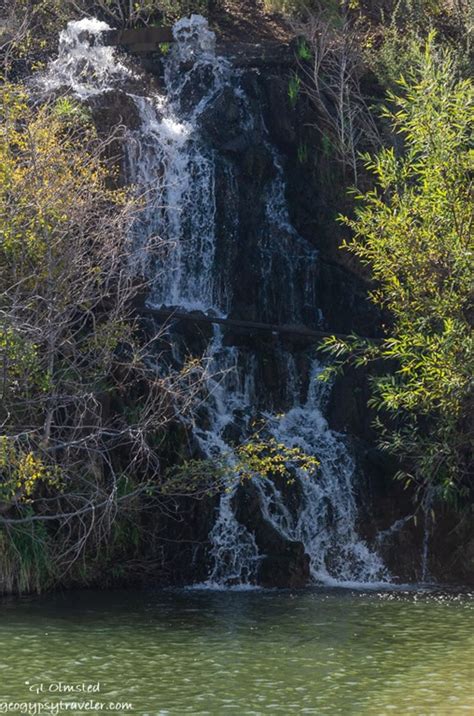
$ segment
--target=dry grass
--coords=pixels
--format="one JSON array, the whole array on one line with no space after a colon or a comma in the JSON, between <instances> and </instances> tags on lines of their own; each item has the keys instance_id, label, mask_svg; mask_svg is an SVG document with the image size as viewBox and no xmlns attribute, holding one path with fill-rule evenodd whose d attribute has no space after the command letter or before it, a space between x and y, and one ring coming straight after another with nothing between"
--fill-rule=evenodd
<instances>
[{"instance_id":1,"label":"dry grass","mask_svg":"<svg viewBox=\"0 0 474 716\"><path fill-rule=\"evenodd\" d=\"M294 36L294 32L286 18L281 14L269 8L263 0L218 0L209 15L210 24L217 33L220 39L236 42L242 41L247 42L276 41L287 42Z\"/></svg>"}]
</instances>

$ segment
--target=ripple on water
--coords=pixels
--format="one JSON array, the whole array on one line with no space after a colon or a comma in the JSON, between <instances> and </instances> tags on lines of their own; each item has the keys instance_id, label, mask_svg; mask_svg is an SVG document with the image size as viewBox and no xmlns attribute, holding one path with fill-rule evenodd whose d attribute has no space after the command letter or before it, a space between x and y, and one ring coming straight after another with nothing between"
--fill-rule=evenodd
<instances>
[{"instance_id":1,"label":"ripple on water","mask_svg":"<svg viewBox=\"0 0 474 716\"><path fill-rule=\"evenodd\" d=\"M438 590L377 592L315 589L301 592L182 590L151 592L80 592L22 600L5 600L0 616L1 700L25 700L28 696L26 681L101 682L101 699L134 702L134 712L143 716L194 714L293 714L382 716L386 714L453 716L474 712L473 673L474 653L473 594Z\"/></svg>"}]
</instances>

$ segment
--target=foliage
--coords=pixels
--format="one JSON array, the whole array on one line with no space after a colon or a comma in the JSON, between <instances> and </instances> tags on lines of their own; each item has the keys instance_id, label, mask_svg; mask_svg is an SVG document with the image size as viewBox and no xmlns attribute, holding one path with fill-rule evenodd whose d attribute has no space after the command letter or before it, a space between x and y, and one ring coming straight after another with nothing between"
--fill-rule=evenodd
<instances>
[{"instance_id":1,"label":"foliage","mask_svg":"<svg viewBox=\"0 0 474 716\"><path fill-rule=\"evenodd\" d=\"M101 17L115 27L135 26L141 24L147 25L156 20L169 23L192 13L207 14L209 7L209 0L136 0L132 2L128 0L68 0L72 6L80 7L89 14Z\"/></svg>"},{"instance_id":2,"label":"foliage","mask_svg":"<svg viewBox=\"0 0 474 716\"><path fill-rule=\"evenodd\" d=\"M298 161L300 164L304 164L308 162L309 154L308 147L307 143L303 142L302 142L298 144L297 153L297 157Z\"/></svg>"},{"instance_id":3,"label":"foliage","mask_svg":"<svg viewBox=\"0 0 474 716\"><path fill-rule=\"evenodd\" d=\"M300 92L301 79L299 77L296 73L293 73L288 83L288 95L290 103L293 108L296 106Z\"/></svg>"},{"instance_id":4,"label":"foliage","mask_svg":"<svg viewBox=\"0 0 474 716\"><path fill-rule=\"evenodd\" d=\"M33 521L26 525L11 525L0 527L0 593L4 592L8 593L39 592L53 585L57 575L56 565L52 557L52 540L43 523ZM34 516L33 510L28 507L30 516Z\"/></svg>"},{"instance_id":5,"label":"foliage","mask_svg":"<svg viewBox=\"0 0 474 716\"><path fill-rule=\"evenodd\" d=\"M346 246L369 267L376 284L371 299L390 313L388 336L376 344L353 338L345 341L333 338L327 341L326 349L340 359L346 358L360 364L380 360L390 371L373 379L372 405L379 411L378 423L383 447L401 458L405 467L402 476L422 486L433 485L446 497L467 490L472 444L470 416L473 407L472 378L473 369L472 304L472 119L473 90L471 81L457 79L453 58L449 52L437 50L431 34L411 71L399 81L400 93L388 96L392 107L384 109L384 115L403 139L406 148L400 157L393 148L384 148L375 158L366 157L367 167L376 179L375 189L356 196L359 204L354 219L342 219L355 235Z\"/></svg>"},{"instance_id":6,"label":"foliage","mask_svg":"<svg viewBox=\"0 0 474 716\"><path fill-rule=\"evenodd\" d=\"M36 64L46 51L57 48L57 35L70 19L74 19L78 13L78 8L74 6L74 0L12 0L5 7L3 20L5 24L5 34L0 33L0 56L3 61L3 71L5 75L10 69L12 62L20 60L26 63L30 71L36 68Z\"/></svg>"},{"instance_id":7,"label":"foliage","mask_svg":"<svg viewBox=\"0 0 474 716\"><path fill-rule=\"evenodd\" d=\"M346 0L322 0L322 2L318 0L264 0L264 6L267 12L278 12L293 17L304 16L322 9L334 16L337 17L346 5ZM358 0L349 0L349 4L352 10L358 7Z\"/></svg>"},{"instance_id":8,"label":"foliage","mask_svg":"<svg viewBox=\"0 0 474 716\"><path fill-rule=\"evenodd\" d=\"M201 367L195 360L187 363L180 369L157 372L154 368L157 358L153 350L157 336L146 336L135 315L134 306L138 293L146 288L145 280L132 272L129 230L139 206L124 190L115 189L116 169L104 159L110 143L120 138L115 134L100 140L84 109L67 97L34 107L23 87L6 82L0 88L1 125L0 146L0 398L0 526L4 540L12 540L14 535L30 535L5 551L16 555L12 565L24 557L35 574L39 574L29 544L42 531L38 524L50 525L56 538L47 544L52 561L65 573L92 547L96 550L107 541L116 520L128 505L147 493L150 483L160 484L160 439L170 422L190 410L201 382ZM134 474L133 490L124 493L119 489L122 474ZM26 546L23 557L19 545ZM36 583L26 578L20 583Z\"/></svg>"},{"instance_id":9,"label":"foliage","mask_svg":"<svg viewBox=\"0 0 474 716\"><path fill-rule=\"evenodd\" d=\"M270 12L278 12L293 15L301 11L305 10L308 4L305 0L264 0L264 5L266 10Z\"/></svg>"},{"instance_id":10,"label":"foliage","mask_svg":"<svg viewBox=\"0 0 474 716\"><path fill-rule=\"evenodd\" d=\"M382 13L381 40L377 41L376 47L370 42L366 42L366 62L374 71L382 85L393 91L401 74L405 76L416 63L419 50L429 29L438 28L444 45L449 46L460 68L469 74L470 52L470 44L473 26L474 12L471 6L463 0L452 3L447 3L440 0L397 0L390 14Z\"/></svg>"},{"instance_id":11,"label":"foliage","mask_svg":"<svg viewBox=\"0 0 474 716\"><path fill-rule=\"evenodd\" d=\"M41 457L30 451L22 451L20 446L15 445L15 442L4 435L0 435L0 473L2 477L0 484L0 501L5 502L30 502L35 492L40 485L46 485L60 490L62 485L60 466L56 465L47 466Z\"/></svg>"},{"instance_id":12,"label":"foliage","mask_svg":"<svg viewBox=\"0 0 474 716\"><path fill-rule=\"evenodd\" d=\"M399 27L394 23L385 29L382 43L376 51L371 47L366 48L367 65L372 67L383 87L395 89L400 76L407 74L416 62L419 47L422 41L415 26L407 27L405 31L401 32Z\"/></svg>"},{"instance_id":13,"label":"foliage","mask_svg":"<svg viewBox=\"0 0 474 716\"><path fill-rule=\"evenodd\" d=\"M297 90L309 99L316 115L313 127L321 136L323 151L330 153L340 162L344 172L350 170L357 182L360 161L359 157L361 150L380 145L379 130L361 86L361 79L364 69L364 59L359 36L346 15L339 16L340 22L335 23L333 17L326 12L309 13L305 21L299 24L298 31L304 38L299 47L304 47L304 52L296 51L300 64ZM290 100L294 103L298 95L291 86Z\"/></svg>"},{"instance_id":14,"label":"foliage","mask_svg":"<svg viewBox=\"0 0 474 716\"><path fill-rule=\"evenodd\" d=\"M298 447L291 447L276 441L272 436L262 436L260 430L234 449L232 453L222 455L218 458L184 461L180 466L175 466L169 470L163 489L169 494L200 494L209 496L225 489L236 480L244 481L260 477L268 479L283 478L292 484L295 471L301 471L312 477L320 464L315 457L305 453Z\"/></svg>"},{"instance_id":15,"label":"foliage","mask_svg":"<svg viewBox=\"0 0 474 716\"><path fill-rule=\"evenodd\" d=\"M160 0L157 3L163 18L166 22L173 22L192 13L206 16L209 10L210 3L209 0Z\"/></svg>"},{"instance_id":16,"label":"foliage","mask_svg":"<svg viewBox=\"0 0 474 716\"><path fill-rule=\"evenodd\" d=\"M311 50L304 38L300 38L297 47L297 56L300 61L309 61L312 59L312 55Z\"/></svg>"},{"instance_id":17,"label":"foliage","mask_svg":"<svg viewBox=\"0 0 474 716\"><path fill-rule=\"evenodd\" d=\"M295 470L302 471L310 475L314 473L319 465L318 460L314 457L306 454L298 447L291 447L277 442L272 436L263 440L259 435L254 439L246 442L236 448L237 462L234 470L243 479L251 479L257 476L268 478L289 476L287 480L291 481L291 476Z\"/></svg>"}]
</instances>

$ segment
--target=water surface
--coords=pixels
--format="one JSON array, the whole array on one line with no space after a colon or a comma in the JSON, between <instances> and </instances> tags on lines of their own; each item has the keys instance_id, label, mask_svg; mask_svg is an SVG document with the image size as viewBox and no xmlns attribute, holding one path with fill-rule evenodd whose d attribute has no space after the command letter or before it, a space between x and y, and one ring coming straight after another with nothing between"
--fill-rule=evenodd
<instances>
[{"instance_id":1,"label":"water surface","mask_svg":"<svg viewBox=\"0 0 474 716\"><path fill-rule=\"evenodd\" d=\"M0 606L0 714L3 702L53 703L91 699L91 695L62 693L58 684L97 685L93 698L105 704L92 713L106 712L109 701L131 703L134 708L114 711L142 715L221 714L331 714L450 716L474 713L474 595L436 592L394 592L368 593L339 590L217 592L182 590L178 591L77 592L3 601ZM67 713L91 713L69 703Z\"/></svg>"}]
</instances>

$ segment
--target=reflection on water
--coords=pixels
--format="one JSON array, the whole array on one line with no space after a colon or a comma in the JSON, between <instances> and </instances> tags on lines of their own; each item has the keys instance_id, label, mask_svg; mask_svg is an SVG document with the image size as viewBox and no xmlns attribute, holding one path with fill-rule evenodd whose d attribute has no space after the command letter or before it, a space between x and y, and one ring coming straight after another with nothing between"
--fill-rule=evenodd
<instances>
[{"instance_id":1,"label":"reflection on water","mask_svg":"<svg viewBox=\"0 0 474 716\"><path fill-rule=\"evenodd\" d=\"M474 714L474 666L473 595L432 592L364 593L330 590L312 590L296 593L268 591L222 592L220 591L79 592L1 602L0 620L0 713L2 701L78 701L78 694L31 694L31 685L43 684L46 691L53 684L100 684L100 693L93 696L102 701L133 702L133 710L121 712L144 715L220 714L357 714L373 716L413 714L417 716Z\"/></svg>"}]
</instances>

